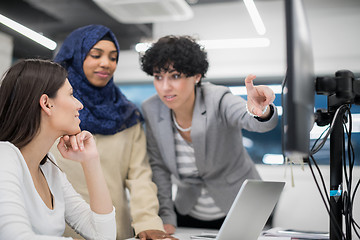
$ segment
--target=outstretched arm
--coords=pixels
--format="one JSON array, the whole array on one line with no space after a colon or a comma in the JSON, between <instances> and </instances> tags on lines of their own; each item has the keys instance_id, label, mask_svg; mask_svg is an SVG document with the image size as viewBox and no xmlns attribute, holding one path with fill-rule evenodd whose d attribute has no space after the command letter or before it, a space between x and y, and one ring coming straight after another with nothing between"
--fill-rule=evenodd
<instances>
[{"instance_id":1,"label":"outstretched arm","mask_svg":"<svg viewBox=\"0 0 360 240\"><path fill-rule=\"evenodd\" d=\"M247 92L247 105L248 111L254 115L265 119L269 117L270 113L270 108L267 106L270 104L274 101L275 97L275 95L271 88L268 88L270 87L264 85L254 86L253 81L256 77L256 76L251 74L247 76L245 80L245 84Z\"/></svg>"}]
</instances>

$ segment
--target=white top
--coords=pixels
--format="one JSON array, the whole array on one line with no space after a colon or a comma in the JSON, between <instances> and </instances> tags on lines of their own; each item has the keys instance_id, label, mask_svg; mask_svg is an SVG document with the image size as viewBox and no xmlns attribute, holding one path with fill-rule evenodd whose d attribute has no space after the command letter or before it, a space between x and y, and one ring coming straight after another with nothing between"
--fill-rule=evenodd
<instances>
[{"instance_id":1,"label":"white top","mask_svg":"<svg viewBox=\"0 0 360 240\"><path fill-rule=\"evenodd\" d=\"M115 208L110 214L97 214L91 211L90 207L73 188L62 171L48 160L41 168L44 174L53 197L53 208L52 210L47 207L39 195L35 187L27 165L19 149L9 142L0 142L0 239L10 239L15 240L22 239L30 240L34 239L39 240L72 239L70 238L61 237L65 228L65 221L75 228L77 231L87 239L115 239L116 235L115 212ZM50 158L55 161L52 155L48 154Z\"/></svg>"}]
</instances>

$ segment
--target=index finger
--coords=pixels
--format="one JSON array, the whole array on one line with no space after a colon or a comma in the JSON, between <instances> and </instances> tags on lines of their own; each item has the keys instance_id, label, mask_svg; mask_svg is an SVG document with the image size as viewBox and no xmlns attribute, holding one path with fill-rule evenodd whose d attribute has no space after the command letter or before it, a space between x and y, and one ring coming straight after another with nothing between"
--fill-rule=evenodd
<instances>
[{"instance_id":1,"label":"index finger","mask_svg":"<svg viewBox=\"0 0 360 240\"><path fill-rule=\"evenodd\" d=\"M249 91L253 89L254 88L253 81L256 77L255 75L249 74L245 79L245 85L247 90Z\"/></svg>"},{"instance_id":2,"label":"index finger","mask_svg":"<svg viewBox=\"0 0 360 240\"><path fill-rule=\"evenodd\" d=\"M83 134L79 133L81 134L77 134L76 137L77 142L78 146L82 152L83 149L84 151L84 145L83 140L84 142L84 138Z\"/></svg>"}]
</instances>

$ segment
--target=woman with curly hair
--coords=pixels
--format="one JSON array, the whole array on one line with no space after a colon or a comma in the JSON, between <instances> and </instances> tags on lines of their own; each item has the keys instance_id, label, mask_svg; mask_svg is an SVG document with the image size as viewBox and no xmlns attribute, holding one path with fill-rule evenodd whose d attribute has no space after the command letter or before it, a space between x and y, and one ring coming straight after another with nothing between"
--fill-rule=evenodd
<instances>
[{"instance_id":1,"label":"woman with curly hair","mask_svg":"<svg viewBox=\"0 0 360 240\"><path fill-rule=\"evenodd\" d=\"M202 83L209 66L206 52L194 39L188 36L166 36L161 38L141 56L141 66L143 71L155 78L153 84L158 94L145 101L142 105L143 112L146 123L147 147L153 174L153 181L158 185L158 195L160 206L159 214L163 221L165 230L169 233L175 232L175 226L219 229L234 200L237 193L245 179L259 179L260 177L242 142L242 129L258 132L267 132L276 126L278 118L276 109L272 103L275 98L274 92L267 86L253 86L254 75L247 76L245 83L248 95L246 100L238 96L234 96L227 87L214 85L210 83ZM177 186L177 192L174 203L172 195L173 178Z\"/></svg>"}]
</instances>

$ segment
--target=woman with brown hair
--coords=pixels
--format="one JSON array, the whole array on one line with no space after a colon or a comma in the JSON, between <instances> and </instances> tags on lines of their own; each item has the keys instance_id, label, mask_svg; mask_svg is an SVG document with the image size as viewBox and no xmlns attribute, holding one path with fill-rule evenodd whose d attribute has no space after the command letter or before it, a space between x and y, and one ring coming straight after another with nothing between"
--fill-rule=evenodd
<instances>
[{"instance_id":1,"label":"woman with brown hair","mask_svg":"<svg viewBox=\"0 0 360 240\"><path fill-rule=\"evenodd\" d=\"M0 86L0 229L0 239L66 239L62 237L66 221L87 239L116 239L115 212L101 168L99 155L93 138L90 132L80 130L79 111L84 107L73 95L73 90L67 78L67 71L58 64L49 61L35 60L23 60L14 65L5 73ZM86 177L86 181L90 195L90 205L85 202L68 181L65 175L56 165L56 161L49 151L51 147L59 137L58 151L67 159L79 162Z\"/></svg>"}]
</instances>

